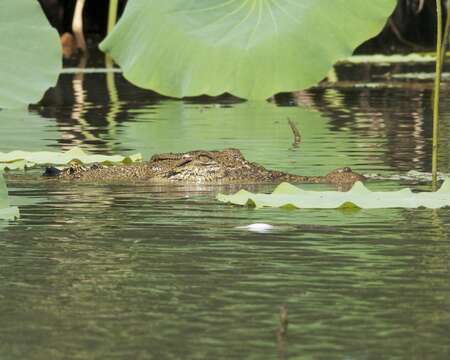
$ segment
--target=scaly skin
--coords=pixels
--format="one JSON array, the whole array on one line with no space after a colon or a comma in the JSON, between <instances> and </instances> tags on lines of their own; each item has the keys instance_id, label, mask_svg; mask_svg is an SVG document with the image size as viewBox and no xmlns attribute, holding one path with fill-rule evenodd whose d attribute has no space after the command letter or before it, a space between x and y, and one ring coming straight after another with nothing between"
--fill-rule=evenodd
<instances>
[{"instance_id":1,"label":"scaly skin","mask_svg":"<svg viewBox=\"0 0 450 360\"><path fill-rule=\"evenodd\" d=\"M132 181L147 182L154 184L171 184L190 185L199 184L212 185L280 183L284 181L292 183L328 183L340 185L347 185L364 179L364 177L348 168L337 169L324 176L301 176L278 171L268 170L258 164L247 161L239 150L230 148L219 151L204 151L200 150L183 153L156 154L147 162L109 167L98 165L93 165L89 167L75 165L65 169L54 176L63 180L77 180L91 182L128 182Z\"/></svg>"}]
</instances>

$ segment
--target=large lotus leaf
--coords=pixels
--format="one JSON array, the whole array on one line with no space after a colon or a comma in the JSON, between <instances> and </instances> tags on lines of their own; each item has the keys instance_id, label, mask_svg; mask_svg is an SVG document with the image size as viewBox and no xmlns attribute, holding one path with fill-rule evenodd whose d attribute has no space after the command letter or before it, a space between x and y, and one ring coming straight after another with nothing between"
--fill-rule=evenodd
<instances>
[{"instance_id":1,"label":"large lotus leaf","mask_svg":"<svg viewBox=\"0 0 450 360\"><path fill-rule=\"evenodd\" d=\"M378 33L396 4L396 0L227 0L130 0L122 17L112 32L100 46L102 50L110 54L123 69L125 77L138 86L155 90L163 94L176 97L193 96L202 94L217 95L227 92L244 98L263 99L282 91L292 91L306 88L320 81L327 73L335 61L349 56L357 45Z\"/></svg>"},{"instance_id":2,"label":"large lotus leaf","mask_svg":"<svg viewBox=\"0 0 450 360\"><path fill-rule=\"evenodd\" d=\"M287 183L282 183L274 190L272 194L254 194L245 190L241 190L233 195L228 195L218 194L217 199L220 201L240 205L246 205L258 207L285 207L321 209L346 208L378 209L383 208L414 208L423 207L432 209L450 206L450 180L446 180L437 192L426 192L414 193L408 188L397 191L381 192L370 191L361 182L357 182L348 192L330 191L306 191Z\"/></svg>"},{"instance_id":3,"label":"large lotus leaf","mask_svg":"<svg viewBox=\"0 0 450 360\"><path fill-rule=\"evenodd\" d=\"M19 216L19 211L17 207L10 207L8 200L8 194L5 182L4 181L3 177L0 173L0 220L5 219L11 219L18 218Z\"/></svg>"},{"instance_id":4,"label":"large lotus leaf","mask_svg":"<svg viewBox=\"0 0 450 360\"><path fill-rule=\"evenodd\" d=\"M61 48L57 31L50 26L37 0L0 0L0 47L1 51L0 60L0 108L20 107L37 101L42 97L44 91L55 83L62 66Z\"/></svg>"},{"instance_id":5,"label":"large lotus leaf","mask_svg":"<svg viewBox=\"0 0 450 360\"><path fill-rule=\"evenodd\" d=\"M73 161L77 161L83 163L128 163L142 160L142 156L139 154L135 154L130 156L114 155L95 155L85 153L81 148L75 147L68 151L61 153L44 151L38 152L14 151L7 153L0 153L0 170L6 168L10 170L28 168L38 164L44 164L65 165Z\"/></svg>"}]
</instances>

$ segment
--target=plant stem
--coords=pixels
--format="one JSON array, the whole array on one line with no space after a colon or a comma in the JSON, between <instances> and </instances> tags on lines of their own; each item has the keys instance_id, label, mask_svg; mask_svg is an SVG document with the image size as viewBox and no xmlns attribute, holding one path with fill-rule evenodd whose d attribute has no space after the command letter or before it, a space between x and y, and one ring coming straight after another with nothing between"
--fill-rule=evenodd
<instances>
[{"instance_id":1,"label":"plant stem","mask_svg":"<svg viewBox=\"0 0 450 360\"><path fill-rule=\"evenodd\" d=\"M87 52L87 48L83 30L83 13L85 2L85 0L77 0L75 6L73 18L72 23L72 29L76 39L77 47L83 51L83 52Z\"/></svg>"},{"instance_id":2,"label":"plant stem","mask_svg":"<svg viewBox=\"0 0 450 360\"><path fill-rule=\"evenodd\" d=\"M110 0L109 3L108 21L107 28L107 34L110 34L116 22L117 18L117 12L118 4L118 0Z\"/></svg>"},{"instance_id":3,"label":"plant stem","mask_svg":"<svg viewBox=\"0 0 450 360\"><path fill-rule=\"evenodd\" d=\"M441 70L443 67L444 61L446 54L447 49L449 40L450 20L450 15L449 10L450 6L450 0L447 0L446 5L446 11L447 9L446 16L446 20L444 29L443 40L441 50L441 59L440 57L441 65Z\"/></svg>"},{"instance_id":4,"label":"plant stem","mask_svg":"<svg viewBox=\"0 0 450 360\"><path fill-rule=\"evenodd\" d=\"M432 153L432 188L434 192L437 188L437 181L438 159L439 131L439 108L440 86L442 67L442 61L443 57L442 52L442 7L441 0L436 0L437 22L436 56L435 65L436 63L433 97L433 130Z\"/></svg>"}]
</instances>

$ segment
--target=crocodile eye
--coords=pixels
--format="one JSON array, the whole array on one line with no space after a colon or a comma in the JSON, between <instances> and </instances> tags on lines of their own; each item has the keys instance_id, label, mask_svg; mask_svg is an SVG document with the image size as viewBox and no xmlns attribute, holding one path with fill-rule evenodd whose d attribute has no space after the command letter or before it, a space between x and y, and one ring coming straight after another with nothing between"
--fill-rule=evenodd
<instances>
[{"instance_id":1,"label":"crocodile eye","mask_svg":"<svg viewBox=\"0 0 450 360\"><path fill-rule=\"evenodd\" d=\"M212 160L214 159L210 156L206 154L201 154L198 156L198 160L202 161L203 162L207 162L211 160Z\"/></svg>"}]
</instances>

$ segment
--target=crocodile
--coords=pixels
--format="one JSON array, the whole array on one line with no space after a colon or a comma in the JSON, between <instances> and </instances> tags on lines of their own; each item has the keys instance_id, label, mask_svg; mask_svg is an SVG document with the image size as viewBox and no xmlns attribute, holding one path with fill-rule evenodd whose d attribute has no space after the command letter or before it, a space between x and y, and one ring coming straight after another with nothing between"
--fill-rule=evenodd
<instances>
[{"instance_id":1,"label":"crocodile","mask_svg":"<svg viewBox=\"0 0 450 360\"><path fill-rule=\"evenodd\" d=\"M228 148L220 151L209 151L199 150L181 153L167 153L153 155L149 161L127 165L109 166L94 164L89 166L79 165L73 165L61 170L51 167L46 170L44 176L52 177L64 180L75 180L93 182L121 182L140 181L155 184L167 184L192 185L196 184L213 185L254 184L265 184L286 182L295 183L328 183L340 185L346 185L366 179L361 175L352 171L350 167L339 168L323 176L302 176L274 170L269 170L261 165L246 160L239 149Z\"/></svg>"}]
</instances>

